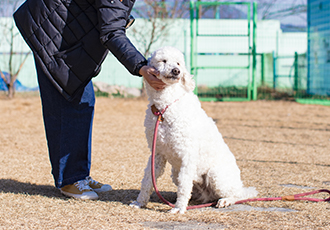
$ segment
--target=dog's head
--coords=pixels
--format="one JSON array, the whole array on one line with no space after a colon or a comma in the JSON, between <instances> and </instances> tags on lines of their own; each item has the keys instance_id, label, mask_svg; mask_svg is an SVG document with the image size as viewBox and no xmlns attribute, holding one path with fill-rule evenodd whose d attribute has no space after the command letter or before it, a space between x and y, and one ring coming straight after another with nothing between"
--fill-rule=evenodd
<instances>
[{"instance_id":1,"label":"dog's head","mask_svg":"<svg viewBox=\"0 0 330 230\"><path fill-rule=\"evenodd\" d=\"M161 74L157 77L168 85L176 84L177 83L181 84L185 87L187 91L192 91L195 87L195 83L185 66L184 56L181 51L173 47L164 47L155 51L151 56L148 61L150 66L151 66L158 70Z\"/></svg>"}]
</instances>

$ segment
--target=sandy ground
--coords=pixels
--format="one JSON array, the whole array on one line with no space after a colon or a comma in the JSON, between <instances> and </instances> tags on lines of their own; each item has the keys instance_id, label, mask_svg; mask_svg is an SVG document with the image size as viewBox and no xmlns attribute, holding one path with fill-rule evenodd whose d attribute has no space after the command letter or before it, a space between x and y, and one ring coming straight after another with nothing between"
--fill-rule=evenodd
<instances>
[{"instance_id":1,"label":"sandy ground","mask_svg":"<svg viewBox=\"0 0 330 230\"><path fill-rule=\"evenodd\" d=\"M143 124L147 101L140 99L121 99L97 98L93 135L93 157L91 175L95 179L112 185L115 190L100 195L100 199L96 201L81 201L63 197L53 185L45 138L39 96L18 95L12 100L6 100L2 94L0 100L1 123L0 144L0 229L223 229L329 229L330 202L319 203L300 201L287 201L255 202L224 209L207 208L187 211L184 215L166 213L170 208L161 202L154 193L146 209L133 209L127 205L137 197L144 169L150 154L145 140ZM259 197L268 197L288 195L320 189L330 189L330 160L329 156L330 138L330 107L315 105L302 105L294 102L274 101L258 101L254 102L203 102L202 107L215 121L226 142L234 154L242 173L242 178L246 186L255 186L259 192ZM177 191L170 178L170 167L167 166L165 174L159 179L158 186L164 197L174 203ZM320 194L318 198L327 198L327 194Z\"/></svg>"}]
</instances>

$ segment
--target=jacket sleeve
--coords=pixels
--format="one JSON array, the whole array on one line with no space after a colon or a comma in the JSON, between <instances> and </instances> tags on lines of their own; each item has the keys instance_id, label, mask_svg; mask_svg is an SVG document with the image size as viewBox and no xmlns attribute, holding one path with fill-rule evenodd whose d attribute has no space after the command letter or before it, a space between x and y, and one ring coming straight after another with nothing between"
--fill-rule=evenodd
<instances>
[{"instance_id":1,"label":"jacket sleeve","mask_svg":"<svg viewBox=\"0 0 330 230\"><path fill-rule=\"evenodd\" d=\"M147 64L145 57L140 53L126 36L126 31L125 26L132 7L133 7L134 1L130 0L96 0L95 2L98 13L98 17L100 29L100 38L101 42L126 68L132 75L140 76L139 71L142 66Z\"/></svg>"}]
</instances>

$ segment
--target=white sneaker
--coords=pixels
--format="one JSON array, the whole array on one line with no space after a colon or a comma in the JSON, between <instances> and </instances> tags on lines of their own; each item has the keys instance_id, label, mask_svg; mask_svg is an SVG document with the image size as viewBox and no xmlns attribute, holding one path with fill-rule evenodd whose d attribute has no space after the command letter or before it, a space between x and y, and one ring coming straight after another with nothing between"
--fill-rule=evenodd
<instances>
[{"instance_id":1,"label":"white sneaker","mask_svg":"<svg viewBox=\"0 0 330 230\"><path fill-rule=\"evenodd\" d=\"M82 180L78 181L73 184L67 185L61 188L60 189L61 193L67 196L72 197L77 199L81 199L92 200L98 199L98 196L96 192L88 185L88 181L86 180Z\"/></svg>"}]
</instances>

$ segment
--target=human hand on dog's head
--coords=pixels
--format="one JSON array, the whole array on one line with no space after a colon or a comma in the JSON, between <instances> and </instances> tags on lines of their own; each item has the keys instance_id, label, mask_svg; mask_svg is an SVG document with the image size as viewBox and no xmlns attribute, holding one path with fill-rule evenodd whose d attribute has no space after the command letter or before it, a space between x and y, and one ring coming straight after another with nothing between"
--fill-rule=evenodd
<instances>
[{"instance_id":1,"label":"human hand on dog's head","mask_svg":"<svg viewBox=\"0 0 330 230\"><path fill-rule=\"evenodd\" d=\"M160 73L156 69L150 66L145 65L145 66L142 67L139 72L148 83L150 86L156 90L160 90L164 89L166 84L160 80L155 76L158 76Z\"/></svg>"}]
</instances>

